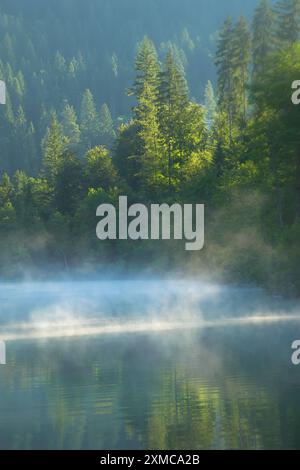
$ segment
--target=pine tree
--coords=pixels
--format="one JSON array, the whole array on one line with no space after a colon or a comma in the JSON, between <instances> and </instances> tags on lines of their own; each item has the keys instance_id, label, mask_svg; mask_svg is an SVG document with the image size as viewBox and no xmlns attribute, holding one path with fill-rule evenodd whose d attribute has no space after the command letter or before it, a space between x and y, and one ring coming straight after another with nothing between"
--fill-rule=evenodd
<instances>
[{"instance_id":1,"label":"pine tree","mask_svg":"<svg viewBox=\"0 0 300 470\"><path fill-rule=\"evenodd\" d=\"M56 168L56 173L54 189L54 199L56 207L60 213L65 214L69 216L73 214L77 206L80 197L82 186L82 165L78 158L68 151L67 151L60 160L60 164Z\"/></svg>"},{"instance_id":2,"label":"pine tree","mask_svg":"<svg viewBox=\"0 0 300 470\"><path fill-rule=\"evenodd\" d=\"M205 88L204 97L206 113L206 121L209 128L211 128L213 125L215 118L217 110L217 104L215 98L215 96L213 86L210 80L209 80Z\"/></svg>"},{"instance_id":3,"label":"pine tree","mask_svg":"<svg viewBox=\"0 0 300 470\"><path fill-rule=\"evenodd\" d=\"M134 119L134 123L137 133L137 143L139 151L138 160L138 174L141 187L149 189L154 188L157 183L157 177L160 172L159 163L160 158L159 137L158 110L159 76L160 67L158 62L156 50L152 42L146 36L139 47L135 63L136 76L134 84L129 93L135 95L137 102L133 110Z\"/></svg>"},{"instance_id":4,"label":"pine tree","mask_svg":"<svg viewBox=\"0 0 300 470\"><path fill-rule=\"evenodd\" d=\"M70 104L65 100L64 108L62 112L62 127L64 135L68 141L68 149L71 151L77 151L81 136L80 128L78 122L76 112L73 106L69 105Z\"/></svg>"},{"instance_id":5,"label":"pine tree","mask_svg":"<svg viewBox=\"0 0 300 470\"><path fill-rule=\"evenodd\" d=\"M6 172L5 172L1 174L0 187L0 206L4 206L8 203L10 202L12 196L13 190L13 185L9 176Z\"/></svg>"},{"instance_id":6,"label":"pine tree","mask_svg":"<svg viewBox=\"0 0 300 470\"><path fill-rule=\"evenodd\" d=\"M188 106L189 100L189 92L186 80L183 72L176 62L171 49L167 54L163 70L160 75L159 100L159 121L165 153L167 157L167 171L169 186L171 185L173 176L173 167L177 159L183 157L182 138L184 130L184 109Z\"/></svg>"},{"instance_id":7,"label":"pine tree","mask_svg":"<svg viewBox=\"0 0 300 470\"><path fill-rule=\"evenodd\" d=\"M27 171L31 172L35 171L36 150L35 143L35 132L32 122L28 125L24 110L22 106L20 106L17 112L13 128L13 145L14 149L12 153L14 159L13 166L14 171L18 169L20 165L19 159L19 155L22 155L22 165Z\"/></svg>"},{"instance_id":8,"label":"pine tree","mask_svg":"<svg viewBox=\"0 0 300 470\"><path fill-rule=\"evenodd\" d=\"M138 105L135 109L135 122L138 130L138 134L140 151L140 175L143 187L155 189L155 188L158 183L158 178L161 173L162 168L160 166L161 155L160 136L158 117L158 110L156 100L156 92L153 86L146 81L139 97Z\"/></svg>"},{"instance_id":9,"label":"pine tree","mask_svg":"<svg viewBox=\"0 0 300 470\"><path fill-rule=\"evenodd\" d=\"M156 48L153 43L148 37L144 37L143 41L139 45L137 55L135 61L135 65L136 77L133 86L129 90L129 95L134 95L138 100L140 96L143 91L145 82L147 82L153 89L157 89L158 85L159 69L159 65Z\"/></svg>"},{"instance_id":10,"label":"pine tree","mask_svg":"<svg viewBox=\"0 0 300 470\"><path fill-rule=\"evenodd\" d=\"M55 55L54 61L55 67L56 68L58 72L62 73L66 72L67 68L66 67L66 61L62 54L58 51L57 51Z\"/></svg>"},{"instance_id":11,"label":"pine tree","mask_svg":"<svg viewBox=\"0 0 300 470\"><path fill-rule=\"evenodd\" d=\"M38 152L37 153L36 133L35 128L32 121L31 123L30 121L27 132L27 142L26 146L28 153L28 173L30 174L34 173L33 174L37 173L39 169L40 163L37 158ZM20 165L17 166L20 167Z\"/></svg>"},{"instance_id":12,"label":"pine tree","mask_svg":"<svg viewBox=\"0 0 300 470\"><path fill-rule=\"evenodd\" d=\"M0 105L0 144L1 148L0 155L0 160L1 168L11 172L15 170L15 165L16 158L12 159L15 161L12 161L11 154L12 151L10 142L14 140L14 124L15 118L9 92L8 90L6 93L6 102L5 106ZM17 154L19 151L17 148Z\"/></svg>"},{"instance_id":13,"label":"pine tree","mask_svg":"<svg viewBox=\"0 0 300 470\"><path fill-rule=\"evenodd\" d=\"M226 20L220 33L217 49L216 58L216 64L218 71L218 98L220 110L227 113L230 143L233 143L233 133L235 128L244 127L246 122L247 106L247 88L249 77L249 65L250 59L251 37L246 20L240 16L236 25L233 25L230 17Z\"/></svg>"},{"instance_id":14,"label":"pine tree","mask_svg":"<svg viewBox=\"0 0 300 470\"><path fill-rule=\"evenodd\" d=\"M255 79L265 74L265 66L267 57L274 50L274 13L271 8L268 0L260 0L260 3L256 9L254 15L252 27L253 32L252 47L253 73L253 78Z\"/></svg>"},{"instance_id":15,"label":"pine tree","mask_svg":"<svg viewBox=\"0 0 300 470\"><path fill-rule=\"evenodd\" d=\"M87 188L92 188L97 189L101 188L107 191L111 188L117 185L118 179L117 172L113 164L112 159L109 152L106 148L102 146L98 146L88 151L85 157L85 181L87 185Z\"/></svg>"},{"instance_id":16,"label":"pine tree","mask_svg":"<svg viewBox=\"0 0 300 470\"><path fill-rule=\"evenodd\" d=\"M235 57L234 50L234 30L231 18L227 18L219 34L215 63L217 67L218 77L218 102L220 109L226 112L228 120L229 128L230 140L232 143L234 118L236 111L236 100L234 86Z\"/></svg>"},{"instance_id":17,"label":"pine tree","mask_svg":"<svg viewBox=\"0 0 300 470\"><path fill-rule=\"evenodd\" d=\"M85 148L90 149L99 142L100 126L99 121L99 117L96 108L93 96L90 90L88 88L84 94L82 100L81 106L81 110L80 127L82 135L82 140Z\"/></svg>"},{"instance_id":18,"label":"pine tree","mask_svg":"<svg viewBox=\"0 0 300 470\"><path fill-rule=\"evenodd\" d=\"M13 125L14 123L15 118L13 108L12 106L11 95L9 91L6 91L6 103L4 108L3 106L3 112L5 116L6 120L9 124Z\"/></svg>"},{"instance_id":19,"label":"pine tree","mask_svg":"<svg viewBox=\"0 0 300 470\"><path fill-rule=\"evenodd\" d=\"M251 54L251 37L247 22L244 17L240 17L238 20L233 32L234 63L234 89L237 102L237 111L244 127L246 123L247 105L247 87L249 80L249 70ZM238 103L241 103L239 107Z\"/></svg>"},{"instance_id":20,"label":"pine tree","mask_svg":"<svg viewBox=\"0 0 300 470\"><path fill-rule=\"evenodd\" d=\"M55 113L52 118L52 121L50 126L47 130L46 134L43 140L43 157L42 174L44 175L51 185L54 185L61 166L63 161L63 156L66 149L66 140L63 134L61 126L58 121Z\"/></svg>"},{"instance_id":21,"label":"pine tree","mask_svg":"<svg viewBox=\"0 0 300 470\"><path fill-rule=\"evenodd\" d=\"M114 125L113 120L108 106L105 102L101 107L99 116L100 130L100 135L101 145L105 145L109 148L111 147L115 139L116 135L114 129Z\"/></svg>"},{"instance_id":22,"label":"pine tree","mask_svg":"<svg viewBox=\"0 0 300 470\"><path fill-rule=\"evenodd\" d=\"M189 93L187 84L182 67L180 67L175 59L173 52L169 50L166 56L166 58L163 71L160 74L160 80L159 97L160 103L167 105L170 108L179 109L184 106L188 103Z\"/></svg>"},{"instance_id":23,"label":"pine tree","mask_svg":"<svg viewBox=\"0 0 300 470\"><path fill-rule=\"evenodd\" d=\"M277 17L277 36L281 42L283 46L287 45L291 45L299 40L300 28L300 0L281 0L276 3L275 8L276 13Z\"/></svg>"}]
</instances>

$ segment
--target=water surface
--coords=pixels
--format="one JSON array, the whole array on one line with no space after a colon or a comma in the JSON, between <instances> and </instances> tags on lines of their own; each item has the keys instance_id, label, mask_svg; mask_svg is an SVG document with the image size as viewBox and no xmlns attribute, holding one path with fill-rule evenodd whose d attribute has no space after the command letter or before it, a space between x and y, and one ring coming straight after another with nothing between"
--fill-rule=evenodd
<instances>
[{"instance_id":1,"label":"water surface","mask_svg":"<svg viewBox=\"0 0 300 470\"><path fill-rule=\"evenodd\" d=\"M7 366L0 366L0 449L227 449L300 448L300 368L291 364L291 343L300 337L298 305L269 297L258 290L232 288L191 282L114 282L73 283L7 284L0 286L0 334L7 342Z\"/></svg>"}]
</instances>

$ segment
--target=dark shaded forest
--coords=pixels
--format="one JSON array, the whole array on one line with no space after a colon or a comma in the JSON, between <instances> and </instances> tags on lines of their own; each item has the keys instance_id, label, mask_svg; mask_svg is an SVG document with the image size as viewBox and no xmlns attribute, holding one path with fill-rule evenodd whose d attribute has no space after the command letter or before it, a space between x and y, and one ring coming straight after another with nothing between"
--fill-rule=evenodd
<instances>
[{"instance_id":1,"label":"dark shaded forest","mask_svg":"<svg viewBox=\"0 0 300 470\"><path fill-rule=\"evenodd\" d=\"M7 104L0 109L1 174L0 197L0 276L10 278L59 273L105 273L109 270L116 272L182 272L194 275L199 274L235 282L257 284L288 295L300 295L300 152L299 107L291 104L292 82L300 78L300 0L284 0L270 4L267 0L243 2L195 1L90 1L87 6L78 1L51 2L51 8L33 0L25 2L0 0L0 78L6 81L8 89ZM206 207L206 242L204 251L191 254L184 251L181 242L139 241L98 241L95 234L97 206L103 202L117 204L119 195L127 194L130 202L204 203Z\"/></svg>"}]
</instances>

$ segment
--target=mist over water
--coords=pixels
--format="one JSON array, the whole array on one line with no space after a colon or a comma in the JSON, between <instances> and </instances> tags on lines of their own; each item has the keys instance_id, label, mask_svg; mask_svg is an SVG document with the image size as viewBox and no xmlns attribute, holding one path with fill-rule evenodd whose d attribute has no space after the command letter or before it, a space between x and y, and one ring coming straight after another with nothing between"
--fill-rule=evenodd
<instances>
[{"instance_id":1,"label":"mist over water","mask_svg":"<svg viewBox=\"0 0 300 470\"><path fill-rule=\"evenodd\" d=\"M202 328L227 327L238 325L284 322L297 322L300 318L300 309L296 302L289 302L276 298L269 297L261 290L225 286L200 282L182 281L134 281L75 282L2 284L0 288L0 295L2 302L0 317L1 336L2 340L11 340L37 338L45 338L148 332Z\"/></svg>"},{"instance_id":2,"label":"mist over water","mask_svg":"<svg viewBox=\"0 0 300 470\"><path fill-rule=\"evenodd\" d=\"M190 281L126 281L1 284L0 289L1 310L0 317L0 338L7 341L7 366L0 366L0 449L102 449L157 448L161 449L300 448L300 369L291 364L291 344L300 334L299 303L272 297L260 290Z\"/></svg>"}]
</instances>

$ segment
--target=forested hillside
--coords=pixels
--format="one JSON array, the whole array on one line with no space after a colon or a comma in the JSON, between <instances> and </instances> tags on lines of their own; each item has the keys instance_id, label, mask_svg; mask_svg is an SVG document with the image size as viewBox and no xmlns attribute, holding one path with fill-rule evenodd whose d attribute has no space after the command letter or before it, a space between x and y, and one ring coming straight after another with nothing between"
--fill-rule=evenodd
<instances>
[{"instance_id":1,"label":"forested hillside","mask_svg":"<svg viewBox=\"0 0 300 470\"><path fill-rule=\"evenodd\" d=\"M97 112L106 104L112 116L115 128L130 116L132 102L125 93L133 78L133 62L139 42L147 35L154 41L161 59L170 45L186 70L192 95L202 101L204 88L208 80L216 79L212 54L215 47L216 32L222 19L229 13L236 17L239 13L249 14L256 0L227 0L223 3L218 0L124 0L50 0L0 0L0 78L5 79L8 85L9 101L5 118L2 111L0 123L1 167L11 173L20 167L33 174L38 171L41 158L41 140L50 121L51 113L55 110L59 116L70 113L67 103L75 108L79 124L84 119L82 109L83 95L88 88L92 94ZM107 136L97 142L106 144ZM15 143L15 148L10 144L13 138Z\"/></svg>"},{"instance_id":2,"label":"forested hillside","mask_svg":"<svg viewBox=\"0 0 300 470\"><path fill-rule=\"evenodd\" d=\"M213 1L186 2L186 11L180 10L180 2L173 2L174 24L168 11L162 9L159 16L154 6L170 2L147 1L101 2L100 3L107 15L112 3L121 5L114 22L102 21L117 35L131 37L131 52L121 60L120 50L113 61L111 53L118 48L98 42L92 26L87 32L84 13L72 5L63 31L53 17L50 30L59 31L62 37L53 35L53 53L47 66L36 74L36 86L29 92L22 78L37 60L33 46L31 59L20 58L20 70L2 61L10 89L20 89L0 111L7 147L1 146L4 169L10 161L9 173L3 173L0 189L1 276L12 277L38 271L46 267L67 272L78 270L105 272L109 268L116 270L130 269L169 270L220 276L228 280L258 284L289 294L300 294L300 107L291 104L292 82L300 78L300 0L281 0L274 5L262 0L256 6L251 22L244 16L222 17L211 60L215 71L205 64L203 48L209 47L209 33L201 25L215 22L225 12L216 7L210 14L202 8L209 3L212 10ZM206 204L206 242L204 251L192 254L185 252L181 242L119 241L100 242L95 235L97 205L103 202L117 203L121 194L127 194L130 202L192 202ZM77 30L82 30L81 48L72 49L69 28L75 11L79 11ZM118 15L126 17L130 18L123 28L114 28ZM243 2L228 2L227 8L235 14ZM29 108L38 123L38 131L24 113ZM91 26L97 17L92 2L85 15L92 15ZM153 35L150 18L163 22ZM206 83L202 99L195 91L197 80L200 88ZM34 133L40 134L41 150L34 146ZM6 38L5 54L10 51L13 64L13 47ZM39 47L42 51L45 34L40 36ZM92 41L91 55L84 41ZM54 52L65 42L66 51ZM136 59L129 61L133 48ZM104 55L112 67L104 64ZM43 13L37 9L37 18ZM45 17L51 13L45 8Z\"/></svg>"}]
</instances>

